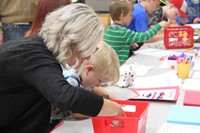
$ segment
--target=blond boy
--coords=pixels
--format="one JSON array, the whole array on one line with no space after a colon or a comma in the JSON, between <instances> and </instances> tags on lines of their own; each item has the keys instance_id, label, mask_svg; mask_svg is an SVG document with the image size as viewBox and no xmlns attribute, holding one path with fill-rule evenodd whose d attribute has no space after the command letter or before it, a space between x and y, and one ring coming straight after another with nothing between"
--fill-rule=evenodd
<instances>
[{"instance_id":1,"label":"blond boy","mask_svg":"<svg viewBox=\"0 0 200 133\"><path fill-rule=\"evenodd\" d=\"M109 45L105 44L100 44L97 51L91 56L89 60L85 60L82 64L78 71L78 73L75 72L77 71L73 69L65 70L64 69L63 74L67 81L71 84L75 86L77 86L79 85L86 89L88 89L94 91L94 93L97 89L99 93L101 93L102 96L107 97L108 97L108 94L103 95L105 94L103 92L99 92L99 90L101 83L111 82L111 81L116 83L119 79L119 70L120 64L119 66L119 61L118 57L116 53Z\"/></svg>"},{"instance_id":2,"label":"blond boy","mask_svg":"<svg viewBox=\"0 0 200 133\"><path fill-rule=\"evenodd\" d=\"M76 86L81 86L85 89L86 89L103 97L109 99L117 99L117 98L108 93L104 88L100 87L101 83L111 82L116 83L119 79L120 74L119 69L120 66L118 57L116 53L109 45L105 44L100 44L97 51L87 60L84 61L78 71L78 72L74 69L70 68L66 65L67 70L63 68L63 74L66 79L71 85ZM52 126L55 126L62 119L66 116L68 112L60 112L60 110L54 107L52 113L51 122ZM89 117L78 113L70 112L71 116L76 119L84 119Z\"/></svg>"}]
</instances>

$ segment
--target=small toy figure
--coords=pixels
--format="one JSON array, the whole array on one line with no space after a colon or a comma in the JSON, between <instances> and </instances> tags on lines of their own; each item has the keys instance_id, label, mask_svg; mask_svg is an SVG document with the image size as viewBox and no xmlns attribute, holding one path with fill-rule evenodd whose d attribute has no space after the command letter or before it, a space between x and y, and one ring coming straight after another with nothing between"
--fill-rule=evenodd
<instances>
[{"instance_id":1,"label":"small toy figure","mask_svg":"<svg viewBox=\"0 0 200 133\"><path fill-rule=\"evenodd\" d=\"M136 73L133 67L133 65L127 65L125 64L121 66L120 71L120 78L118 82L117 83L118 86L122 88L124 88L130 86L134 81L135 77L135 73Z\"/></svg>"}]
</instances>

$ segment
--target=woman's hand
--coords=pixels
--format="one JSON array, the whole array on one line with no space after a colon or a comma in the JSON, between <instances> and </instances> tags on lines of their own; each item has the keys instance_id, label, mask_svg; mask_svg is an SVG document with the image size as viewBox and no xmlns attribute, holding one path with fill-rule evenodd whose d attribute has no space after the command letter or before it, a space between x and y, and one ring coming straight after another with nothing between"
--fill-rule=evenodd
<instances>
[{"instance_id":1,"label":"woman's hand","mask_svg":"<svg viewBox=\"0 0 200 133\"><path fill-rule=\"evenodd\" d=\"M115 102L111 101L107 99L104 99L104 103L100 112L98 115L99 116L124 116L125 117L126 116L124 110L123 112L122 106Z\"/></svg>"}]
</instances>

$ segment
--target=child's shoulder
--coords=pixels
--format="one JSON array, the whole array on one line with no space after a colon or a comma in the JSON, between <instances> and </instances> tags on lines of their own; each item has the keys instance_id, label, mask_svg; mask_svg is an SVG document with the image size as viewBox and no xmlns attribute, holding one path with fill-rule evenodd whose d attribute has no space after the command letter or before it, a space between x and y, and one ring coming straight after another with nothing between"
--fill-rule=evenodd
<instances>
[{"instance_id":1,"label":"child's shoulder","mask_svg":"<svg viewBox=\"0 0 200 133\"><path fill-rule=\"evenodd\" d=\"M76 70L71 68L69 69L64 69L63 67L63 74L65 78L71 76L73 76L77 74L77 71Z\"/></svg>"}]
</instances>

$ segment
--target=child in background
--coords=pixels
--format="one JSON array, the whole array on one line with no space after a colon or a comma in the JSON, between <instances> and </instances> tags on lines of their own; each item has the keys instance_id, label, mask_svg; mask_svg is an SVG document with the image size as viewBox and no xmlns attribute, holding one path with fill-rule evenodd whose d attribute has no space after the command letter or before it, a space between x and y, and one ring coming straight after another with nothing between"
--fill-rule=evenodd
<instances>
[{"instance_id":1,"label":"child in background","mask_svg":"<svg viewBox=\"0 0 200 133\"><path fill-rule=\"evenodd\" d=\"M157 8L157 10L153 12L153 13L148 16L149 26L150 27L164 20L166 21L170 20L174 20L174 22L176 18L180 15L184 18L187 18L187 15L185 14L187 7L187 3L183 0L169 0L169 4L168 2L167 5L162 7L161 6Z\"/></svg>"},{"instance_id":2,"label":"child in background","mask_svg":"<svg viewBox=\"0 0 200 133\"><path fill-rule=\"evenodd\" d=\"M131 22L132 16L133 6L130 1L126 0L121 1L119 0L118 1L114 1L110 4L109 9L111 17L113 21L113 24L105 31L104 36L104 41L108 44L115 50L118 55L120 62L120 64L123 64L129 57L130 47L134 47L136 46L131 46L132 44L135 45L134 43L147 41L148 40L152 38L162 27L166 27L171 23L164 21L163 21L158 24L157 24L151 29L145 32L139 33L132 31L131 30L124 27L125 26L126 26Z\"/></svg>"},{"instance_id":3,"label":"child in background","mask_svg":"<svg viewBox=\"0 0 200 133\"><path fill-rule=\"evenodd\" d=\"M128 26L126 26L127 28L137 32L144 32L148 30L149 29L148 22L148 14L152 14L158 7L160 3L160 1L158 0L139 0L137 4L134 5L134 10L132 14L132 20ZM152 37L152 38L148 40L148 42L152 42L164 39L164 35L162 34L156 34L156 35ZM144 43L140 44L138 45L140 46Z\"/></svg>"},{"instance_id":4,"label":"child in background","mask_svg":"<svg viewBox=\"0 0 200 133\"><path fill-rule=\"evenodd\" d=\"M132 19L129 25L125 26L129 29L137 32L143 32L148 30L148 21L147 16L148 14L152 14L157 8L159 6L160 2L159 0L141 0L139 1L138 2L138 3L134 5L134 11L132 13Z\"/></svg>"},{"instance_id":5,"label":"child in background","mask_svg":"<svg viewBox=\"0 0 200 133\"><path fill-rule=\"evenodd\" d=\"M109 45L105 44L101 44L100 46L99 44L99 49L91 56L89 60L85 60L80 67L78 72L74 69L65 66L70 69L63 69L63 74L66 79L71 85L76 86L81 86L85 89L92 92L97 94L105 98L113 100L114 99L118 99L107 92L104 88L100 87L101 83L112 82L116 83L119 79L119 68L120 66L118 57L116 53ZM64 117L68 115L64 112L60 112L58 109L54 108L54 112L52 114L52 125L54 126ZM89 117L81 114L75 113L70 112L70 114L74 117L72 118L80 119L84 119Z\"/></svg>"},{"instance_id":6,"label":"child in background","mask_svg":"<svg viewBox=\"0 0 200 133\"><path fill-rule=\"evenodd\" d=\"M187 17L189 18L184 18L180 16L181 17L178 17L176 21L177 21L177 23L182 25L187 23L190 24L195 23L193 24L200 23L200 1L198 0L185 0L188 6L187 10L186 11Z\"/></svg>"}]
</instances>

